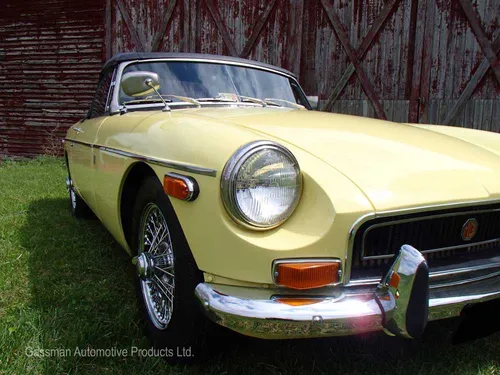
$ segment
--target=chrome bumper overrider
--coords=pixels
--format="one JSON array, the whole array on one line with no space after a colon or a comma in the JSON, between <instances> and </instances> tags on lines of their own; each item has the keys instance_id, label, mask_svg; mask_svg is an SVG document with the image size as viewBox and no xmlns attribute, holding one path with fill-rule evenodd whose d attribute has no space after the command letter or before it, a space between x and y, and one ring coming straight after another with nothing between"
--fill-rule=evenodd
<instances>
[{"instance_id":1,"label":"chrome bumper overrider","mask_svg":"<svg viewBox=\"0 0 500 375\"><path fill-rule=\"evenodd\" d=\"M417 324L423 323L423 329L427 321L458 316L464 307L469 304L500 298L500 276L469 284L429 290L426 285L425 301L421 300L422 293L413 298L415 303L409 303L411 291L416 289L415 282L414 273L408 272L408 265L418 266L415 262L415 258L405 260L402 248L401 255L378 287L340 287L309 292L307 296L284 290L258 289L201 283L196 287L195 293L208 317L216 323L248 336L271 339L341 336L383 330L390 334L406 337L414 337L410 329L404 325L425 313L425 319ZM283 303L283 299L292 297L317 299L316 303L300 306L293 306ZM398 289L385 283L394 271L402 277ZM415 256L406 249L408 255Z\"/></svg>"}]
</instances>

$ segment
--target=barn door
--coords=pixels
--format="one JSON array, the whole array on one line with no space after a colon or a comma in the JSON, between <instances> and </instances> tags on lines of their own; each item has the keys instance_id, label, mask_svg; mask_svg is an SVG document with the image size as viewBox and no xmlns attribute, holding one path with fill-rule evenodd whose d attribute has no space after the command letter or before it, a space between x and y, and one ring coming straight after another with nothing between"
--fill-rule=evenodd
<instances>
[{"instance_id":1,"label":"barn door","mask_svg":"<svg viewBox=\"0 0 500 375\"><path fill-rule=\"evenodd\" d=\"M156 51L208 53L249 58L258 60L285 67L299 74L300 68L302 25L305 0L238 0L234 1L218 0L155 0L148 2L133 2L129 0L108 0L107 33L108 56L121 52L134 51Z\"/></svg>"},{"instance_id":2,"label":"barn door","mask_svg":"<svg viewBox=\"0 0 500 375\"><path fill-rule=\"evenodd\" d=\"M360 115L403 122L437 123L500 131L500 64L497 54L500 49L500 2L496 0L460 0L452 1L430 0L390 0L356 1L317 0L309 3L304 9L304 24L309 25L303 36L303 45L307 46L303 51L300 79L308 93L319 92L322 99L322 110Z\"/></svg>"},{"instance_id":3,"label":"barn door","mask_svg":"<svg viewBox=\"0 0 500 375\"><path fill-rule=\"evenodd\" d=\"M411 122L435 123L476 128L500 132L500 63L497 55L500 49L500 30L498 26L500 19L500 2L495 0L458 0L450 1L427 0L421 1L420 9L422 17L418 19L417 30L426 30L419 34L415 54L422 57L417 61L415 85L419 89L412 91L413 107L409 117Z\"/></svg>"},{"instance_id":4,"label":"barn door","mask_svg":"<svg viewBox=\"0 0 500 375\"><path fill-rule=\"evenodd\" d=\"M500 65L496 54L500 48L500 0L233 0L155 0L144 2L125 0L108 0L106 22L108 55L128 51L175 51L211 53L249 58L284 67L295 73L307 94L320 96L320 108L325 111L353 114L403 122L442 123L499 131Z\"/></svg>"},{"instance_id":5,"label":"barn door","mask_svg":"<svg viewBox=\"0 0 500 375\"><path fill-rule=\"evenodd\" d=\"M189 2L184 0L163 0L141 1L137 2L128 0L107 0L106 27L107 52L109 57L117 53L134 51L149 52L163 51L176 52L189 52Z\"/></svg>"}]
</instances>

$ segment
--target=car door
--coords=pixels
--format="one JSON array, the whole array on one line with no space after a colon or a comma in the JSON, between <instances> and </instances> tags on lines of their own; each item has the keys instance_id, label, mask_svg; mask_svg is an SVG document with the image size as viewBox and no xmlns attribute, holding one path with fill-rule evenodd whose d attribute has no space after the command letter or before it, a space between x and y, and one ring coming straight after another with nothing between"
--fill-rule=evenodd
<instances>
[{"instance_id":1,"label":"car door","mask_svg":"<svg viewBox=\"0 0 500 375\"><path fill-rule=\"evenodd\" d=\"M96 92L89 111L85 119L71 127L69 132L70 144L70 172L73 183L77 191L90 207L95 210L95 194L94 190L95 186L94 182L97 150L94 147L99 129L108 117L108 101L114 73L113 69L101 72Z\"/></svg>"}]
</instances>

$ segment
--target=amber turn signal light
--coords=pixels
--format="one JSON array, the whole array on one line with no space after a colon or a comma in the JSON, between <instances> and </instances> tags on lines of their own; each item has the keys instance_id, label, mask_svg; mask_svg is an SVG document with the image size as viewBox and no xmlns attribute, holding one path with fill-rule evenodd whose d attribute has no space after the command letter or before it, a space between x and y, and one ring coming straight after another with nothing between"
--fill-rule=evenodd
<instances>
[{"instance_id":1,"label":"amber turn signal light","mask_svg":"<svg viewBox=\"0 0 500 375\"><path fill-rule=\"evenodd\" d=\"M174 173L169 173L164 176L163 187L164 192L168 195L182 200L191 201L195 199L198 195L199 191L197 183L193 178L186 176L181 175Z\"/></svg>"},{"instance_id":2,"label":"amber turn signal light","mask_svg":"<svg viewBox=\"0 0 500 375\"><path fill-rule=\"evenodd\" d=\"M277 285L284 286L289 288L301 290L321 287L337 283L339 280L339 276L340 262L311 262L303 263L295 262L293 263L278 263L275 268L275 281Z\"/></svg>"},{"instance_id":3,"label":"amber turn signal light","mask_svg":"<svg viewBox=\"0 0 500 375\"><path fill-rule=\"evenodd\" d=\"M289 305L290 306L303 306L315 304L320 302L323 301L319 299L303 298L276 298L275 301L280 303Z\"/></svg>"}]
</instances>

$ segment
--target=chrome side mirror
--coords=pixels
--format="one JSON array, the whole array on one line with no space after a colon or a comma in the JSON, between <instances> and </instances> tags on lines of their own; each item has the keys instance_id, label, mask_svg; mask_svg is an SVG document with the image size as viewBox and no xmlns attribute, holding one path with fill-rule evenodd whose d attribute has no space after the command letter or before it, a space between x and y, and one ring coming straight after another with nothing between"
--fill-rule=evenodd
<instances>
[{"instance_id":1,"label":"chrome side mirror","mask_svg":"<svg viewBox=\"0 0 500 375\"><path fill-rule=\"evenodd\" d=\"M313 110L319 109L318 108L319 104L319 96L307 96L307 99Z\"/></svg>"},{"instance_id":2,"label":"chrome side mirror","mask_svg":"<svg viewBox=\"0 0 500 375\"><path fill-rule=\"evenodd\" d=\"M124 74L121 81L121 87L126 95L134 97L138 97L146 95L153 92L157 92L160 87L158 74L152 72L144 71L136 71Z\"/></svg>"},{"instance_id":3,"label":"chrome side mirror","mask_svg":"<svg viewBox=\"0 0 500 375\"><path fill-rule=\"evenodd\" d=\"M428 321L429 301L429 269L426 261L419 251L409 245L403 245L398 256L386 275L377 288L377 297L385 316L384 325L387 333L408 338L417 338L421 336L424 331Z\"/></svg>"}]
</instances>

